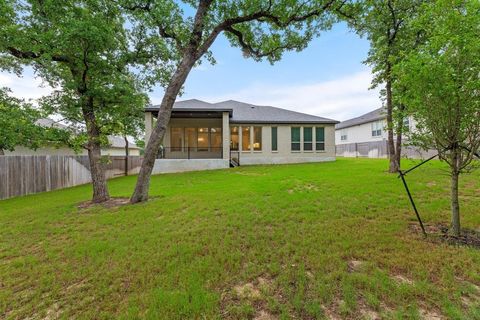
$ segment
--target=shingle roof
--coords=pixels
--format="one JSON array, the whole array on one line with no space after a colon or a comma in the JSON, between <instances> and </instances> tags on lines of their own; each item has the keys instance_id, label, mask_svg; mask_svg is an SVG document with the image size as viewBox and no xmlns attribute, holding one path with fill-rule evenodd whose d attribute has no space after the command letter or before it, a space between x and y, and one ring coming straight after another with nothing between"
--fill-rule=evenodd
<instances>
[{"instance_id":1,"label":"shingle roof","mask_svg":"<svg viewBox=\"0 0 480 320\"><path fill-rule=\"evenodd\" d=\"M262 106L250 104L232 100L215 103L210 103L195 99L180 101L176 102L173 108L174 111L182 111L184 110L193 111L197 110L202 111L228 111L232 114L230 121L232 123L318 123L333 124L338 123L338 121L330 119L297 112L270 106ZM146 111L158 111L159 105L155 106L146 107Z\"/></svg>"},{"instance_id":2,"label":"shingle roof","mask_svg":"<svg viewBox=\"0 0 480 320\"><path fill-rule=\"evenodd\" d=\"M382 107L355 118L353 118L339 123L334 127L337 129L341 129L350 127L367 123L386 118L386 111L385 107Z\"/></svg>"}]
</instances>

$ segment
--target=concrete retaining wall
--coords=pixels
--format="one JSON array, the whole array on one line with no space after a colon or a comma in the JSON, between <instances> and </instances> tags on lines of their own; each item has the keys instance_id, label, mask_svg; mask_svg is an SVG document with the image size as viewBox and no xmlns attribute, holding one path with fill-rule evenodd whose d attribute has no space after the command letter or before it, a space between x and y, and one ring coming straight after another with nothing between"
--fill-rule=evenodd
<instances>
[{"instance_id":1,"label":"concrete retaining wall","mask_svg":"<svg viewBox=\"0 0 480 320\"><path fill-rule=\"evenodd\" d=\"M180 172L192 171L211 170L229 168L229 161L222 159L157 159L154 165L153 174Z\"/></svg>"}]
</instances>

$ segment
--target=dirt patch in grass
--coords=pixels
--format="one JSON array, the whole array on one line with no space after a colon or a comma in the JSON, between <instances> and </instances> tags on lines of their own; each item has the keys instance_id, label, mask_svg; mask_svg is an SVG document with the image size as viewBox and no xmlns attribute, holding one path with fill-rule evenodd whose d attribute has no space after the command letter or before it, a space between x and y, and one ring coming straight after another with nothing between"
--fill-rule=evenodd
<instances>
[{"instance_id":1,"label":"dirt patch in grass","mask_svg":"<svg viewBox=\"0 0 480 320\"><path fill-rule=\"evenodd\" d=\"M257 278L253 281L236 285L222 295L222 309L226 319L249 318L257 320L275 320L279 318L275 313L269 310L268 303L268 299L273 299L281 303L282 297L280 292L276 292L272 279L267 276ZM247 305L251 306L252 313L248 315L242 314L235 314L235 306Z\"/></svg>"},{"instance_id":2,"label":"dirt patch in grass","mask_svg":"<svg viewBox=\"0 0 480 320\"><path fill-rule=\"evenodd\" d=\"M375 320L379 320L382 318L381 317L378 312L377 312L373 310L363 301L362 300L359 304L359 312L362 318L362 319Z\"/></svg>"},{"instance_id":3,"label":"dirt patch in grass","mask_svg":"<svg viewBox=\"0 0 480 320\"><path fill-rule=\"evenodd\" d=\"M422 320L440 320L447 319L444 317L439 313L435 311L431 310L428 310L421 308L420 307L419 312Z\"/></svg>"},{"instance_id":4,"label":"dirt patch in grass","mask_svg":"<svg viewBox=\"0 0 480 320\"><path fill-rule=\"evenodd\" d=\"M100 203L95 203L91 201L86 201L82 202L77 206L79 210L84 210L93 208L99 206L101 206L105 208L113 208L123 206L129 204L130 199L129 198L121 197L117 197L115 198L110 198L108 201Z\"/></svg>"},{"instance_id":5,"label":"dirt patch in grass","mask_svg":"<svg viewBox=\"0 0 480 320\"><path fill-rule=\"evenodd\" d=\"M396 282L400 284L404 284L413 285L414 283L414 281L402 275L398 274L399 275L392 276L392 277Z\"/></svg>"},{"instance_id":6,"label":"dirt patch in grass","mask_svg":"<svg viewBox=\"0 0 480 320\"><path fill-rule=\"evenodd\" d=\"M359 260L352 260L348 262L348 271L351 273L360 271L360 270L364 264L364 262Z\"/></svg>"},{"instance_id":7,"label":"dirt patch in grass","mask_svg":"<svg viewBox=\"0 0 480 320\"><path fill-rule=\"evenodd\" d=\"M252 283L245 283L247 284L238 285L233 288L233 290L238 297L242 299L248 299L255 300L261 298L261 293L258 287Z\"/></svg>"},{"instance_id":8,"label":"dirt patch in grass","mask_svg":"<svg viewBox=\"0 0 480 320\"><path fill-rule=\"evenodd\" d=\"M275 316L264 310L261 310L255 315L254 320L275 320L279 318Z\"/></svg>"},{"instance_id":9,"label":"dirt patch in grass","mask_svg":"<svg viewBox=\"0 0 480 320\"><path fill-rule=\"evenodd\" d=\"M310 183L297 183L297 184L294 188L290 189L288 189L288 193L291 194L295 193L296 192L306 192L319 191L319 187L314 184Z\"/></svg>"},{"instance_id":10,"label":"dirt patch in grass","mask_svg":"<svg viewBox=\"0 0 480 320\"><path fill-rule=\"evenodd\" d=\"M480 232L475 230L467 229L462 229L461 232L462 232L460 236L454 236L449 233L449 227L441 224L435 225L425 225L425 229L427 233L427 240L432 241L439 241L447 243L451 245L457 245L468 246L480 249ZM417 234L422 234L421 227L417 224L410 224L410 230Z\"/></svg>"}]
</instances>

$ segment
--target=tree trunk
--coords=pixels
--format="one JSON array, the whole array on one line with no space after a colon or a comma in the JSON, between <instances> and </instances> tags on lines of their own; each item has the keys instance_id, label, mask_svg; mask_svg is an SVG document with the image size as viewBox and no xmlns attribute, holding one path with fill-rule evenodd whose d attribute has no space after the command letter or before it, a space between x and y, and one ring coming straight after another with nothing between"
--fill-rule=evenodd
<instances>
[{"instance_id":1,"label":"tree trunk","mask_svg":"<svg viewBox=\"0 0 480 320\"><path fill-rule=\"evenodd\" d=\"M387 118L386 116L387 124L387 129L388 139L387 143L388 147L389 165L389 173L397 173L399 169L399 163L396 158L396 151L394 139L393 124L393 108L392 89L392 85L390 77L391 69L390 65L388 63L386 74L387 72L386 89L386 96Z\"/></svg>"},{"instance_id":2,"label":"tree trunk","mask_svg":"<svg viewBox=\"0 0 480 320\"><path fill-rule=\"evenodd\" d=\"M144 158L140 170L134 192L130 200L131 203L143 202L148 200L148 194L151 175L156 158L167 127L170 119L172 109L177 96L196 60L194 53L185 55L171 79L161 103L156 124L152 131L149 141L145 149Z\"/></svg>"},{"instance_id":3,"label":"tree trunk","mask_svg":"<svg viewBox=\"0 0 480 320\"><path fill-rule=\"evenodd\" d=\"M397 125L396 134L395 151L395 155L394 159L397 166L397 172L401 167L401 156L403 136L404 120L405 116L404 115L404 106L399 106L400 117L398 118Z\"/></svg>"},{"instance_id":4,"label":"tree trunk","mask_svg":"<svg viewBox=\"0 0 480 320\"><path fill-rule=\"evenodd\" d=\"M127 136L124 136L125 144L125 176L128 176L129 154L129 142Z\"/></svg>"},{"instance_id":5,"label":"tree trunk","mask_svg":"<svg viewBox=\"0 0 480 320\"><path fill-rule=\"evenodd\" d=\"M92 202L97 203L105 202L110 198L108 190L104 167L102 163L101 155L100 132L93 109L93 102L92 98L87 98L87 102L82 109L83 115L86 123L88 138L88 152L93 189L93 193Z\"/></svg>"},{"instance_id":6,"label":"tree trunk","mask_svg":"<svg viewBox=\"0 0 480 320\"><path fill-rule=\"evenodd\" d=\"M458 194L459 170L459 163L460 149L456 148L452 150L453 156L452 154L451 173L451 210L452 216L451 225L451 229L450 233L455 236L460 236L461 232L460 223L460 208Z\"/></svg>"}]
</instances>

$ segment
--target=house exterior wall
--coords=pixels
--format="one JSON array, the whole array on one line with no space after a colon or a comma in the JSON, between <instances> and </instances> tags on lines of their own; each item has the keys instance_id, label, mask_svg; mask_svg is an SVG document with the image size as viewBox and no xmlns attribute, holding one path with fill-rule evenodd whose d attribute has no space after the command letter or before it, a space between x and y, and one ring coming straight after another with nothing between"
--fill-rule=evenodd
<instances>
[{"instance_id":1,"label":"house exterior wall","mask_svg":"<svg viewBox=\"0 0 480 320\"><path fill-rule=\"evenodd\" d=\"M284 124L231 124L230 127L239 126L240 165L261 164L270 164L293 163L310 162L331 161L335 160L335 147L334 124L319 125L291 124L286 125ZM325 151L303 151L303 127L312 127L313 132L315 127L325 127ZM262 151L246 150L242 150L242 132L241 128L245 126L253 127L258 126L262 126ZM301 151L291 151L291 127L300 127L301 147ZM272 151L272 127L277 127L277 142L278 146L277 151ZM313 143L315 148L315 133L313 136ZM251 133L251 140L253 135Z\"/></svg>"},{"instance_id":2,"label":"house exterior wall","mask_svg":"<svg viewBox=\"0 0 480 320\"><path fill-rule=\"evenodd\" d=\"M387 143L388 137L386 129L386 119L376 121L382 121L383 124L382 135L373 137L372 134L372 124L374 121L342 129L335 129L336 151L337 156L350 157L386 158L388 158L388 148ZM402 157L418 159L425 159L438 153L434 150L425 151L413 146L408 146L407 137L403 137ZM409 116L409 130L415 130L416 126L413 118ZM341 136L346 133L347 135L347 140L341 140Z\"/></svg>"},{"instance_id":3,"label":"house exterior wall","mask_svg":"<svg viewBox=\"0 0 480 320\"><path fill-rule=\"evenodd\" d=\"M239 159L241 165L263 164L274 164L331 161L335 161L335 128L333 124L264 124L230 123L229 115L226 111L221 118L200 119L198 118L172 118L167 128L162 145L167 149L171 148L170 140L172 127L190 128L222 128L222 159L157 159L155 164L154 173L174 172L198 170L225 168L229 166L230 152L230 131L232 127L239 127L239 151L231 151L240 154ZM242 128L247 126L251 128L250 141L250 145L253 146L253 127L261 127L262 137L262 146L261 150L242 150ZM315 151L315 127L323 127L325 131L325 150L319 151ZM313 132L313 151L303 150L303 127L311 127ZM291 151L291 127L300 127L300 151ZM272 127L277 127L277 151L272 150ZM146 139L151 135L151 126L146 124ZM147 122L153 122L152 117L145 116ZM226 160L224 161L213 161L215 160ZM215 158L221 158L216 155Z\"/></svg>"},{"instance_id":4,"label":"house exterior wall","mask_svg":"<svg viewBox=\"0 0 480 320\"><path fill-rule=\"evenodd\" d=\"M385 129L386 125L386 120L384 119L379 121L383 123L382 130L382 134L379 136L372 136L372 123L376 121L374 121L342 129L335 130L335 140L337 145L340 144L363 143L364 142L376 142L388 139L387 138L387 133ZM344 131L347 135L347 140L341 140L341 136Z\"/></svg>"},{"instance_id":5,"label":"house exterior wall","mask_svg":"<svg viewBox=\"0 0 480 320\"><path fill-rule=\"evenodd\" d=\"M156 159L152 172L152 174L170 173L179 172L195 171L206 170L212 170L229 168L229 161L224 159Z\"/></svg>"}]
</instances>

